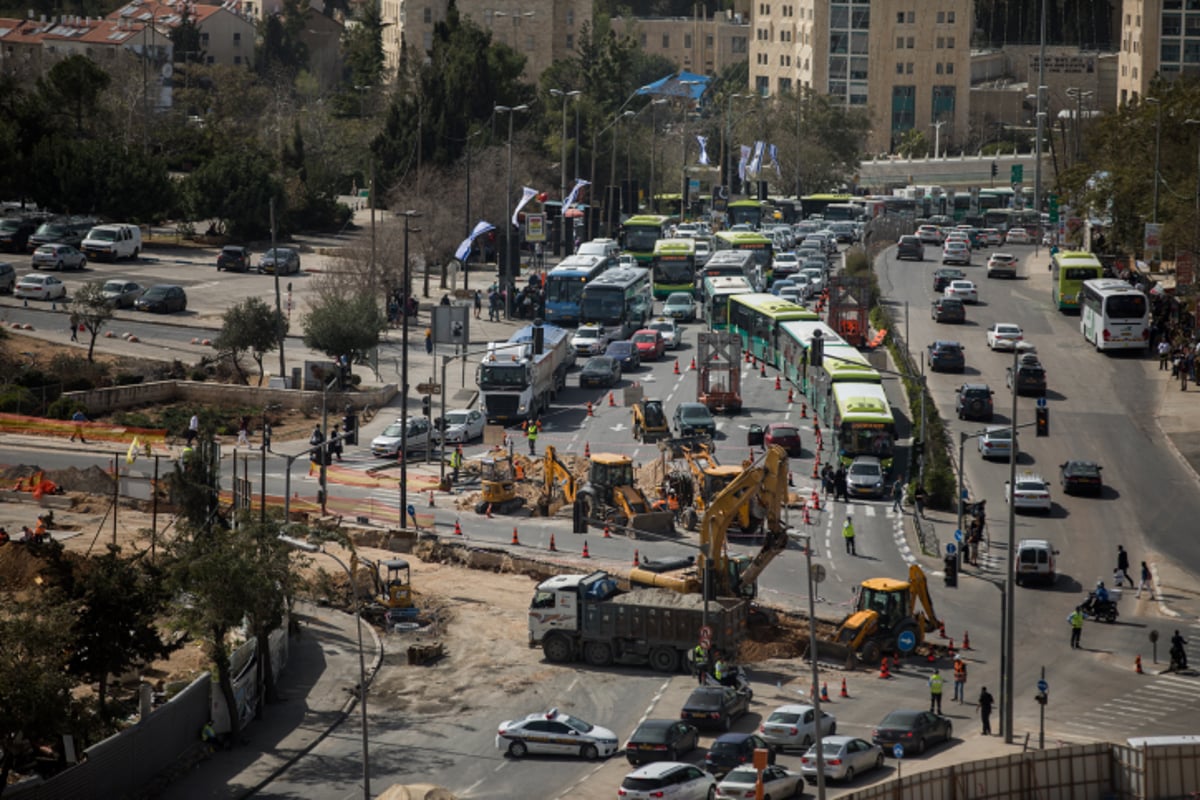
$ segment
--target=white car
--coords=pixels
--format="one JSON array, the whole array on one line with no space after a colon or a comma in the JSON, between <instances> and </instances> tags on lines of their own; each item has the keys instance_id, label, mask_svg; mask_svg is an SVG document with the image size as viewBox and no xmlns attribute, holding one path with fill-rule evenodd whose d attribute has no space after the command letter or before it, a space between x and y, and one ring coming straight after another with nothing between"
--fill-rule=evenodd
<instances>
[{"instance_id":1,"label":"white car","mask_svg":"<svg viewBox=\"0 0 1200 800\"><path fill-rule=\"evenodd\" d=\"M427 443L431 446L436 445L437 437L428 418L410 416L407 420L407 435L400 419L387 426L383 432L371 441L372 456L383 458L396 458L402 450L407 453L425 451Z\"/></svg>"},{"instance_id":2,"label":"white car","mask_svg":"<svg viewBox=\"0 0 1200 800\"><path fill-rule=\"evenodd\" d=\"M618 740L614 732L560 712L556 707L544 712L530 714L522 719L501 722L496 736L496 748L516 759L532 753L567 755L576 755L589 760L609 757L619 751Z\"/></svg>"},{"instance_id":3,"label":"white car","mask_svg":"<svg viewBox=\"0 0 1200 800\"><path fill-rule=\"evenodd\" d=\"M1017 257L1011 254L998 252L992 254L986 263L986 274L988 278L998 277L1002 276L1012 278L1017 278L1017 271L1018 261Z\"/></svg>"},{"instance_id":4,"label":"white car","mask_svg":"<svg viewBox=\"0 0 1200 800\"><path fill-rule=\"evenodd\" d=\"M978 304L978 293L975 284L969 280L953 280L945 289L943 293L945 297L956 297L965 303Z\"/></svg>"},{"instance_id":5,"label":"white car","mask_svg":"<svg viewBox=\"0 0 1200 800\"><path fill-rule=\"evenodd\" d=\"M800 773L789 770L779 765L768 765L762 772L763 796L769 798L801 797L805 777ZM755 797L758 774L754 766L744 765L731 770L718 784L716 796L717 800L742 800Z\"/></svg>"},{"instance_id":6,"label":"white car","mask_svg":"<svg viewBox=\"0 0 1200 800\"><path fill-rule=\"evenodd\" d=\"M777 276L790 275L796 272L800 269L800 261L797 255L792 252L782 252L775 255L773 259L773 270Z\"/></svg>"},{"instance_id":7,"label":"white car","mask_svg":"<svg viewBox=\"0 0 1200 800\"><path fill-rule=\"evenodd\" d=\"M31 273L19 279L15 286L14 297L19 299L24 298L29 299L53 300L66 297L66 288L62 281L56 277L39 273Z\"/></svg>"},{"instance_id":8,"label":"white car","mask_svg":"<svg viewBox=\"0 0 1200 800\"><path fill-rule=\"evenodd\" d=\"M918 226L916 234L922 243L941 245L942 241L942 235L940 230L936 225L927 225Z\"/></svg>"},{"instance_id":9,"label":"white car","mask_svg":"<svg viewBox=\"0 0 1200 800\"><path fill-rule=\"evenodd\" d=\"M665 317L658 317L651 321L647 326L648 329L657 330L661 333L666 349L678 349L681 345L681 341L682 337L678 326L675 320Z\"/></svg>"},{"instance_id":10,"label":"white car","mask_svg":"<svg viewBox=\"0 0 1200 800\"><path fill-rule=\"evenodd\" d=\"M464 444L478 437L482 437L486 421L481 411L474 409L456 409L447 412L445 416L444 430L441 437L443 442L457 444Z\"/></svg>"},{"instance_id":11,"label":"white car","mask_svg":"<svg viewBox=\"0 0 1200 800\"><path fill-rule=\"evenodd\" d=\"M825 776L827 779L851 781L858 775L883 766L884 756L882 748L878 745L859 738L844 736L823 737L821 751ZM801 759L801 772L810 784L816 784L817 770L816 745L813 745Z\"/></svg>"},{"instance_id":12,"label":"white car","mask_svg":"<svg viewBox=\"0 0 1200 800\"><path fill-rule=\"evenodd\" d=\"M790 286L786 287L780 291L779 297L784 300L797 305L803 305L807 298L807 281L797 281L793 279L795 282Z\"/></svg>"},{"instance_id":13,"label":"white car","mask_svg":"<svg viewBox=\"0 0 1200 800\"><path fill-rule=\"evenodd\" d=\"M1024 228L1014 228L1007 231L1005 238L1005 243L1010 244L1028 244L1032 241L1028 233Z\"/></svg>"},{"instance_id":14,"label":"white car","mask_svg":"<svg viewBox=\"0 0 1200 800\"><path fill-rule=\"evenodd\" d=\"M605 351L610 340L609 336L602 326L593 322L579 326L570 344L578 355L602 355Z\"/></svg>"},{"instance_id":15,"label":"white car","mask_svg":"<svg viewBox=\"0 0 1200 800\"><path fill-rule=\"evenodd\" d=\"M943 246L943 250L941 260L943 264L954 263L965 265L970 265L972 256L970 245L962 241L948 239Z\"/></svg>"},{"instance_id":16,"label":"white car","mask_svg":"<svg viewBox=\"0 0 1200 800\"><path fill-rule=\"evenodd\" d=\"M617 791L617 797L621 800L713 800L716 795L717 780L714 776L693 765L679 762L654 762L626 775Z\"/></svg>"},{"instance_id":17,"label":"white car","mask_svg":"<svg viewBox=\"0 0 1200 800\"><path fill-rule=\"evenodd\" d=\"M1004 350L1013 351L1023 339L1023 331L1019 325L1008 323L995 323L986 331L986 339L988 347L993 350Z\"/></svg>"},{"instance_id":18,"label":"white car","mask_svg":"<svg viewBox=\"0 0 1200 800\"><path fill-rule=\"evenodd\" d=\"M1014 508L1018 510L1029 510L1049 512L1053 509L1048 485L1041 476L1033 473L1025 473L1017 477L1015 494L1010 491L1009 481L1005 481L1005 498L1007 503L1011 495Z\"/></svg>"},{"instance_id":19,"label":"white car","mask_svg":"<svg viewBox=\"0 0 1200 800\"><path fill-rule=\"evenodd\" d=\"M811 705L801 704L788 704L776 708L760 726L759 733L766 742L779 752L789 748L808 748L815 738L815 710ZM837 724L835 717L822 710L821 721L822 738L836 734Z\"/></svg>"},{"instance_id":20,"label":"white car","mask_svg":"<svg viewBox=\"0 0 1200 800\"><path fill-rule=\"evenodd\" d=\"M825 269L817 267L805 267L799 274L808 278L808 285L811 295L819 294L825 287Z\"/></svg>"}]
</instances>

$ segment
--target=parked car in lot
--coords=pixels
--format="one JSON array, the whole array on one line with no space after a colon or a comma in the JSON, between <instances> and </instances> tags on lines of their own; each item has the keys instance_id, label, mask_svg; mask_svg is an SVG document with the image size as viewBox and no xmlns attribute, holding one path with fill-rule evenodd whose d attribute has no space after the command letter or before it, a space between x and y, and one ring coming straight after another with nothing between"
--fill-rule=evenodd
<instances>
[{"instance_id":1,"label":"parked car in lot","mask_svg":"<svg viewBox=\"0 0 1200 800\"><path fill-rule=\"evenodd\" d=\"M97 223L93 218L69 218L49 221L42 223L28 239L26 249L32 252L42 245L47 244L67 244L81 250L84 235Z\"/></svg>"},{"instance_id":2,"label":"parked car in lot","mask_svg":"<svg viewBox=\"0 0 1200 800\"><path fill-rule=\"evenodd\" d=\"M816 727L816 712L813 706L805 704L788 704L776 708L760 726L759 731L765 741L773 748L780 752L797 748L807 749L815 739ZM821 729L822 737L836 734L837 726L836 718L827 712L821 711Z\"/></svg>"},{"instance_id":3,"label":"parked car in lot","mask_svg":"<svg viewBox=\"0 0 1200 800\"><path fill-rule=\"evenodd\" d=\"M949 718L929 712L914 710L897 710L888 714L873 731L872 740L875 744L881 745L887 753L896 744L901 744L906 757L911 754L923 754L929 745L949 740L952 736L952 723Z\"/></svg>"},{"instance_id":4,"label":"parked car in lot","mask_svg":"<svg viewBox=\"0 0 1200 800\"><path fill-rule=\"evenodd\" d=\"M1060 466L1060 486L1064 494L1091 494L1099 496L1103 494L1103 481L1101 476L1102 466L1092 461L1080 460L1069 460Z\"/></svg>"},{"instance_id":5,"label":"parked car in lot","mask_svg":"<svg viewBox=\"0 0 1200 800\"><path fill-rule=\"evenodd\" d=\"M181 286L173 285L158 284L151 287L135 300L134 308L140 311L146 311L158 313L168 313L187 310L187 299L185 291Z\"/></svg>"},{"instance_id":6,"label":"parked car in lot","mask_svg":"<svg viewBox=\"0 0 1200 800\"><path fill-rule=\"evenodd\" d=\"M24 251L30 237L37 231L38 223L32 219L16 218L0 219L0 249L15 253Z\"/></svg>"},{"instance_id":7,"label":"parked car in lot","mask_svg":"<svg viewBox=\"0 0 1200 800\"><path fill-rule=\"evenodd\" d=\"M51 269L56 271L71 270L83 270L87 264L87 260L84 254L71 245L63 244L45 244L38 247L33 253L31 260L31 266L35 269Z\"/></svg>"},{"instance_id":8,"label":"parked car in lot","mask_svg":"<svg viewBox=\"0 0 1200 800\"><path fill-rule=\"evenodd\" d=\"M859 738L837 735L822 739L821 752L825 778L848 782L853 780L856 776L883 766L884 756L882 748L878 745ZM804 755L801 760L801 772L809 784L817 784L817 751L815 743Z\"/></svg>"},{"instance_id":9,"label":"parked car in lot","mask_svg":"<svg viewBox=\"0 0 1200 800\"><path fill-rule=\"evenodd\" d=\"M552 708L548 711L532 713L523 718L501 722L495 739L497 749L514 758L521 758L529 754L572 755L591 760L610 757L619 750L617 735L609 729L597 726Z\"/></svg>"},{"instance_id":10,"label":"parked car in lot","mask_svg":"<svg viewBox=\"0 0 1200 800\"><path fill-rule=\"evenodd\" d=\"M19 299L55 300L66 297L66 287L58 277L37 273L30 273L19 279L15 286L14 296Z\"/></svg>"},{"instance_id":11,"label":"parked car in lot","mask_svg":"<svg viewBox=\"0 0 1200 800\"><path fill-rule=\"evenodd\" d=\"M680 755L693 751L699 745L699 732L695 726L680 720L648 719L640 724L630 737L624 748L628 762L633 766L660 761L678 761Z\"/></svg>"},{"instance_id":12,"label":"parked car in lot","mask_svg":"<svg viewBox=\"0 0 1200 800\"><path fill-rule=\"evenodd\" d=\"M642 767L626 775L617 791L618 800L715 800L717 782L716 777L691 764L675 762L657 762Z\"/></svg>"},{"instance_id":13,"label":"parked car in lot","mask_svg":"<svg viewBox=\"0 0 1200 800\"><path fill-rule=\"evenodd\" d=\"M953 341L938 340L928 345L928 363L932 371L961 372L965 371L965 358L961 344Z\"/></svg>"},{"instance_id":14,"label":"parked car in lot","mask_svg":"<svg viewBox=\"0 0 1200 800\"><path fill-rule=\"evenodd\" d=\"M769 765L763 770L762 777L764 798L778 798L801 797L804 778L799 772L795 772L778 765ZM737 767L729 772L719 783L716 796L717 800L742 800L755 797L758 774L756 769L751 765Z\"/></svg>"},{"instance_id":15,"label":"parked car in lot","mask_svg":"<svg viewBox=\"0 0 1200 800\"><path fill-rule=\"evenodd\" d=\"M301 267L300 253L291 248L278 247L269 249L259 259L258 272L265 274L274 274L277 270L280 275L300 273Z\"/></svg>"},{"instance_id":16,"label":"parked car in lot","mask_svg":"<svg viewBox=\"0 0 1200 800\"><path fill-rule=\"evenodd\" d=\"M103 297L115 308L132 308L137 300L146 290L139 284L132 281L121 279L108 280L103 284L101 292Z\"/></svg>"},{"instance_id":17,"label":"parked car in lot","mask_svg":"<svg viewBox=\"0 0 1200 800\"><path fill-rule=\"evenodd\" d=\"M615 386L621 379L622 372L620 363L614 358L607 356L595 356L588 359L581 370L579 379L581 388L600 386L607 388Z\"/></svg>"},{"instance_id":18,"label":"parked car in lot","mask_svg":"<svg viewBox=\"0 0 1200 800\"><path fill-rule=\"evenodd\" d=\"M965 305L959 297L943 297L934 300L931 305L931 316L934 321L941 323L962 323L966 321Z\"/></svg>"},{"instance_id":19,"label":"parked car in lot","mask_svg":"<svg viewBox=\"0 0 1200 800\"><path fill-rule=\"evenodd\" d=\"M229 271L246 272L251 268L251 253L248 247L236 245L226 245L218 255L216 267L218 271Z\"/></svg>"},{"instance_id":20,"label":"parked car in lot","mask_svg":"<svg viewBox=\"0 0 1200 800\"><path fill-rule=\"evenodd\" d=\"M7 262L0 262L0 292L12 294L15 290L16 282L16 271L12 264Z\"/></svg>"}]
</instances>

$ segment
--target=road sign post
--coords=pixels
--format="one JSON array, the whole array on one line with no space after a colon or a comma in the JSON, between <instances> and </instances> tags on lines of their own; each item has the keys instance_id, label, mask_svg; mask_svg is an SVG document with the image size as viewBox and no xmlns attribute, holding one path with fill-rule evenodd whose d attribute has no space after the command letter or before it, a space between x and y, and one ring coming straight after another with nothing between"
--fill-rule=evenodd
<instances>
[{"instance_id":1,"label":"road sign post","mask_svg":"<svg viewBox=\"0 0 1200 800\"><path fill-rule=\"evenodd\" d=\"M1011 183L1016 184L1021 184L1023 181L1023 165L1019 164L1015 164L1011 166Z\"/></svg>"},{"instance_id":2,"label":"road sign post","mask_svg":"<svg viewBox=\"0 0 1200 800\"><path fill-rule=\"evenodd\" d=\"M1039 703L1039 749L1045 749L1045 710L1048 700L1048 691L1049 687L1048 683L1045 679L1045 667L1043 666L1041 672L1041 677L1037 684L1038 692L1037 699Z\"/></svg>"}]
</instances>

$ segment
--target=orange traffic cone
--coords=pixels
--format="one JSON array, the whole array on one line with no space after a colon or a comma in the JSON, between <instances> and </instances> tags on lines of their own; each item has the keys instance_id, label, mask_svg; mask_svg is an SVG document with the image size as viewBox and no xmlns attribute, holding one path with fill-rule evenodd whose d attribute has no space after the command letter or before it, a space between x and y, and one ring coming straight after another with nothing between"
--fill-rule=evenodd
<instances>
[{"instance_id":1,"label":"orange traffic cone","mask_svg":"<svg viewBox=\"0 0 1200 800\"><path fill-rule=\"evenodd\" d=\"M801 419L807 419L808 415L807 414L807 406L806 401L802 400L801 402L802 408Z\"/></svg>"},{"instance_id":2,"label":"orange traffic cone","mask_svg":"<svg viewBox=\"0 0 1200 800\"><path fill-rule=\"evenodd\" d=\"M454 535L458 536L462 536L462 530L458 519L456 518L454 529Z\"/></svg>"},{"instance_id":3,"label":"orange traffic cone","mask_svg":"<svg viewBox=\"0 0 1200 800\"><path fill-rule=\"evenodd\" d=\"M640 566L639 552L636 548L633 559L633 566Z\"/></svg>"},{"instance_id":4,"label":"orange traffic cone","mask_svg":"<svg viewBox=\"0 0 1200 800\"><path fill-rule=\"evenodd\" d=\"M608 402L609 407L615 407L615 397L613 392L610 392Z\"/></svg>"},{"instance_id":5,"label":"orange traffic cone","mask_svg":"<svg viewBox=\"0 0 1200 800\"><path fill-rule=\"evenodd\" d=\"M765 360L760 363L760 377L766 377Z\"/></svg>"},{"instance_id":6,"label":"orange traffic cone","mask_svg":"<svg viewBox=\"0 0 1200 800\"><path fill-rule=\"evenodd\" d=\"M586 540L585 540L583 545L582 558L590 558L588 547Z\"/></svg>"},{"instance_id":7,"label":"orange traffic cone","mask_svg":"<svg viewBox=\"0 0 1200 800\"><path fill-rule=\"evenodd\" d=\"M947 638L945 631L944 621L939 623L938 628L939 637L944 639Z\"/></svg>"},{"instance_id":8,"label":"orange traffic cone","mask_svg":"<svg viewBox=\"0 0 1200 800\"><path fill-rule=\"evenodd\" d=\"M751 361L751 354L749 350L746 350L744 356L745 354L744 362L746 363L750 363Z\"/></svg>"},{"instance_id":9,"label":"orange traffic cone","mask_svg":"<svg viewBox=\"0 0 1200 800\"><path fill-rule=\"evenodd\" d=\"M1141 656L1140 654L1136 656L1135 663L1135 672L1138 674L1144 674L1142 666Z\"/></svg>"},{"instance_id":10,"label":"orange traffic cone","mask_svg":"<svg viewBox=\"0 0 1200 800\"><path fill-rule=\"evenodd\" d=\"M821 689L820 696L821 701L826 702L830 702L830 698L827 687L827 683L822 683Z\"/></svg>"},{"instance_id":11,"label":"orange traffic cone","mask_svg":"<svg viewBox=\"0 0 1200 800\"><path fill-rule=\"evenodd\" d=\"M585 444L584 457L586 458L590 458L590 443L585 440Z\"/></svg>"},{"instance_id":12,"label":"orange traffic cone","mask_svg":"<svg viewBox=\"0 0 1200 800\"><path fill-rule=\"evenodd\" d=\"M807 525L811 525L811 522L808 505L804 503L803 508L803 524Z\"/></svg>"},{"instance_id":13,"label":"orange traffic cone","mask_svg":"<svg viewBox=\"0 0 1200 800\"><path fill-rule=\"evenodd\" d=\"M811 478L814 479L819 479L819 460L814 459L813 468Z\"/></svg>"},{"instance_id":14,"label":"orange traffic cone","mask_svg":"<svg viewBox=\"0 0 1200 800\"><path fill-rule=\"evenodd\" d=\"M587 417L594 417L593 410L593 405L591 401L587 401Z\"/></svg>"},{"instance_id":15,"label":"orange traffic cone","mask_svg":"<svg viewBox=\"0 0 1200 800\"><path fill-rule=\"evenodd\" d=\"M520 541L519 541L517 528L518 527L514 526L511 540L510 545L520 545Z\"/></svg>"},{"instance_id":16,"label":"orange traffic cone","mask_svg":"<svg viewBox=\"0 0 1200 800\"><path fill-rule=\"evenodd\" d=\"M955 647L953 637L949 638L947 647L949 655L953 656L957 652Z\"/></svg>"},{"instance_id":17,"label":"orange traffic cone","mask_svg":"<svg viewBox=\"0 0 1200 800\"><path fill-rule=\"evenodd\" d=\"M890 679L891 675L889 667L889 662L888 657L884 656L881 662L880 672L878 677L881 679Z\"/></svg>"},{"instance_id":18,"label":"orange traffic cone","mask_svg":"<svg viewBox=\"0 0 1200 800\"><path fill-rule=\"evenodd\" d=\"M782 388L780 376L777 375L775 379L775 384L774 389L779 392Z\"/></svg>"},{"instance_id":19,"label":"orange traffic cone","mask_svg":"<svg viewBox=\"0 0 1200 800\"><path fill-rule=\"evenodd\" d=\"M841 684L840 694L839 696L843 698L849 698L846 679L843 677Z\"/></svg>"},{"instance_id":20,"label":"orange traffic cone","mask_svg":"<svg viewBox=\"0 0 1200 800\"><path fill-rule=\"evenodd\" d=\"M964 651L971 650L970 642L969 637L969 631L964 631L964 635L962 640L962 644L960 649Z\"/></svg>"},{"instance_id":21,"label":"orange traffic cone","mask_svg":"<svg viewBox=\"0 0 1200 800\"><path fill-rule=\"evenodd\" d=\"M820 502L817 490L814 488L811 494L811 501L812 507L814 511L820 511Z\"/></svg>"},{"instance_id":22,"label":"orange traffic cone","mask_svg":"<svg viewBox=\"0 0 1200 800\"><path fill-rule=\"evenodd\" d=\"M689 368L690 371L695 371L697 368L694 356L691 360Z\"/></svg>"},{"instance_id":23,"label":"orange traffic cone","mask_svg":"<svg viewBox=\"0 0 1200 800\"><path fill-rule=\"evenodd\" d=\"M792 388L788 388L788 398L787 400L788 404L792 404L794 397L794 393Z\"/></svg>"},{"instance_id":24,"label":"orange traffic cone","mask_svg":"<svg viewBox=\"0 0 1200 800\"><path fill-rule=\"evenodd\" d=\"M603 529L603 538L611 538L609 526L606 522Z\"/></svg>"},{"instance_id":25,"label":"orange traffic cone","mask_svg":"<svg viewBox=\"0 0 1200 800\"><path fill-rule=\"evenodd\" d=\"M553 533L551 533L549 543L549 550L552 552L557 552L557 546L556 548L555 538Z\"/></svg>"},{"instance_id":26,"label":"orange traffic cone","mask_svg":"<svg viewBox=\"0 0 1200 800\"><path fill-rule=\"evenodd\" d=\"M435 507L434 493L431 489L429 492L429 507Z\"/></svg>"},{"instance_id":27,"label":"orange traffic cone","mask_svg":"<svg viewBox=\"0 0 1200 800\"><path fill-rule=\"evenodd\" d=\"M674 374L677 375L681 374L681 372L679 366L678 359L675 359L674 366Z\"/></svg>"},{"instance_id":28,"label":"orange traffic cone","mask_svg":"<svg viewBox=\"0 0 1200 800\"><path fill-rule=\"evenodd\" d=\"M820 428L819 421L814 414L813 423L814 435L820 437Z\"/></svg>"}]
</instances>

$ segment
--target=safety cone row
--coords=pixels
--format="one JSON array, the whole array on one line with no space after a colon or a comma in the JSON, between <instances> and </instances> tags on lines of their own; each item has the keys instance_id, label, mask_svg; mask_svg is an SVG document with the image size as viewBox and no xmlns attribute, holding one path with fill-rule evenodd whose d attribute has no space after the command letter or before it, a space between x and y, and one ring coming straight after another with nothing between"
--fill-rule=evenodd
<instances>
[{"instance_id":1,"label":"safety cone row","mask_svg":"<svg viewBox=\"0 0 1200 800\"><path fill-rule=\"evenodd\" d=\"M820 697L821 701L826 702L830 702L830 697L828 693L827 683L823 682L821 688Z\"/></svg>"},{"instance_id":2,"label":"safety cone row","mask_svg":"<svg viewBox=\"0 0 1200 800\"><path fill-rule=\"evenodd\" d=\"M459 536L463 535L460 523L457 517L455 521L454 531L454 535Z\"/></svg>"},{"instance_id":3,"label":"safety cone row","mask_svg":"<svg viewBox=\"0 0 1200 800\"><path fill-rule=\"evenodd\" d=\"M514 526L511 540L510 545L520 545L520 541L519 541L517 528L518 527Z\"/></svg>"},{"instance_id":4,"label":"safety cone row","mask_svg":"<svg viewBox=\"0 0 1200 800\"><path fill-rule=\"evenodd\" d=\"M752 357L752 353L748 350L746 351L745 352L745 357L744 359L745 363L751 363Z\"/></svg>"},{"instance_id":5,"label":"safety cone row","mask_svg":"<svg viewBox=\"0 0 1200 800\"><path fill-rule=\"evenodd\" d=\"M553 552L557 552L558 550L556 546L554 534L552 532L550 536L549 547L549 551Z\"/></svg>"},{"instance_id":6,"label":"safety cone row","mask_svg":"<svg viewBox=\"0 0 1200 800\"><path fill-rule=\"evenodd\" d=\"M963 636L960 650L967 651L972 649L970 645L969 632L965 630Z\"/></svg>"},{"instance_id":7,"label":"safety cone row","mask_svg":"<svg viewBox=\"0 0 1200 800\"><path fill-rule=\"evenodd\" d=\"M681 373L679 366L678 359L675 359L673 371L675 375L680 375Z\"/></svg>"},{"instance_id":8,"label":"safety cone row","mask_svg":"<svg viewBox=\"0 0 1200 800\"><path fill-rule=\"evenodd\" d=\"M808 505L806 502L802 507L803 513L803 524L807 525L811 525L811 520Z\"/></svg>"},{"instance_id":9,"label":"safety cone row","mask_svg":"<svg viewBox=\"0 0 1200 800\"><path fill-rule=\"evenodd\" d=\"M587 401L587 417L594 417L593 410L593 405L591 401Z\"/></svg>"},{"instance_id":10,"label":"safety cone row","mask_svg":"<svg viewBox=\"0 0 1200 800\"><path fill-rule=\"evenodd\" d=\"M590 558L588 547L586 540L585 539L583 546L581 557L585 559Z\"/></svg>"},{"instance_id":11,"label":"safety cone row","mask_svg":"<svg viewBox=\"0 0 1200 800\"><path fill-rule=\"evenodd\" d=\"M812 473L811 478L815 480L819 478L819 472L820 464L819 459L814 459Z\"/></svg>"},{"instance_id":12,"label":"safety cone row","mask_svg":"<svg viewBox=\"0 0 1200 800\"><path fill-rule=\"evenodd\" d=\"M1136 656L1135 663L1135 670L1136 674L1144 674L1141 657L1140 654Z\"/></svg>"},{"instance_id":13,"label":"safety cone row","mask_svg":"<svg viewBox=\"0 0 1200 800\"><path fill-rule=\"evenodd\" d=\"M765 361L760 362L760 377L766 377Z\"/></svg>"},{"instance_id":14,"label":"safety cone row","mask_svg":"<svg viewBox=\"0 0 1200 800\"><path fill-rule=\"evenodd\" d=\"M887 656L884 656L881 662L880 672L878 677L881 679L888 679L892 678L889 667L889 660Z\"/></svg>"},{"instance_id":15,"label":"safety cone row","mask_svg":"<svg viewBox=\"0 0 1200 800\"><path fill-rule=\"evenodd\" d=\"M847 689L847 682L844 676L841 682L841 687L839 696L842 698L849 698L850 696Z\"/></svg>"},{"instance_id":16,"label":"safety cone row","mask_svg":"<svg viewBox=\"0 0 1200 800\"><path fill-rule=\"evenodd\" d=\"M693 357L690 362L689 369L691 371L696 371L697 369L695 358Z\"/></svg>"},{"instance_id":17,"label":"safety cone row","mask_svg":"<svg viewBox=\"0 0 1200 800\"><path fill-rule=\"evenodd\" d=\"M782 388L780 376L776 375L774 389L779 392Z\"/></svg>"},{"instance_id":18,"label":"safety cone row","mask_svg":"<svg viewBox=\"0 0 1200 800\"><path fill-rule=\"evenodd\" d=\"M953 656L956 652L956 650L953 637L949 637L947 648L949 655Z\"/></svg>"},{"instance_id":19,"label":"safety cone row","mask_svg":"<svg viewBox=\"0 0 1200 800\"><path fill-rule=\"evenodd\" d=\"M811 495L811 501L812 507L814 511L821 511L819 496L816 488L813 488Z\"/></svg>"},{"instance_id":20,"label":"safety cone row","mask_svg":"<svg viewBox=\"0 0 1200 800\"><path fill-rule=\"evenodd\" d=\"M802 408L801 409L801 419L808 419L807 410L807 406L806 401L802 400L801 403Z\"/></svg>"},{"instance_id":21,"label":"safety cone row","mask_svg":"<svg viewBox=\"0 0 1200 800\"><path fill-rule=\"evenodd\" d=\"M794 399L794 390L789 387L787 400L788 404L792 404Z\"/></svg>"}]
</instances>

